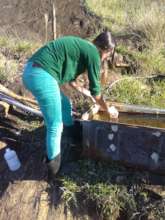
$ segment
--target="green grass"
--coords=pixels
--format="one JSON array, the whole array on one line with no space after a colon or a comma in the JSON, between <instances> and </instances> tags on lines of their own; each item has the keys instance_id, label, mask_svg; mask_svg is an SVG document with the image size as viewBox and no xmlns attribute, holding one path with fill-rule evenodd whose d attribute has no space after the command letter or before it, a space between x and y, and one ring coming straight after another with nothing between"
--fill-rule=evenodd
<instances>
[{"instance_id":1,"label":"green grass","mask_svg":"<svg viewBox=\"0 0 165 220\"><path fill-rule=\"evenodd\" d=\"M14 52L26 54L28 55L33 53L32 52L34 48L34 44L30 43L32 42L24 41L18 41L20 42L16 43L16 45L12 48Z\"/></svg>"},{"instance_id":2,"label":"green grass","mask_svg":"<svg viewBox=\"0 0 165 220\"><path fill-rule=\"evenodd\" d=\"M125 77L114 86L110 92L110 96L113 100L114 101L123 102L129 104L145 104L147 99L147 101L148 101L150 94L150 89L146 84L139 80L137 80L132 77Z\"/></svg>"},{"instance_id":3,"label":"green grass","mask_svg":"<svg viewBox=\"0 0 165 220\"><path fill-rule=\"evenodd\" d=\"M103 19L103 21L104 25L109 26L111 26L111 29L113 29L113 31L118 30L119 26L122 27L125 23L125 18L126 18L124 10L125 10L126 1L125 0L121 2L122 1L112 0L108 1L100 0L102 1L96 0L98 1L92 0L86 0L87 7L89 8Z\"/></svg>"},{"instance_id":4,"label":"green grass","mask_svg":"<svg viewBox=\"0 0 165 220\"><path fill-rule=\"evenodd\" d=\"M160 0L156 1L144 0L105 0L86 0L86 4L89 10L90 10L102 18L103 24L112 31L113 35L117 37L117 46L116 51L120 54L122 54L124 58L130 65L129 69L120 71L119 69L116 70L120 73L129 73L129 75L134 74L137 76L165 75L165 50L164 46L165 40L164 41L165 31L165 23L164 16L165 18L164 2ZM164 91L165 85L164 81L150 85L144 80L140 80L136 78L127 77L115 85L111 92L107 93L107 98L116 101L132 104L141 104L156 107L165 108Z\"/></svg>"},{"instance_id":5,"label":"green grass","mask_svg":"<svg viewBox=\"0 0 165 220\"><path fill-rule=\"evenodd\" d=\"M165 22L163 18L165 12L162 10L164 2L160 0L156 1L142 0L121 0L85 0L86 4L89 9L98 15L103 19L103 24L110 28L114 33L117 33L129 30L138 30L148 35L146 36L151 38L149 39L154 39L155 41L155 37L159 38L159 40L163 41L163 34L164 30L162 28Z\"/></svg>"},{"instance_id":6,"label":"green grass","mask_svg":"<svg viewBox=\"0 0 165 220\"><path fill-rule=\"evenodd\" d=\"M25 55L28 56L34 52L32 51L34 51L42 45L40 43L32 42L25 40L24 40L13 38L0 36L0 47L3 48L7 48L10 52L11 53L18 53L25 56Z\"/></svg>"},{"instance_id":7,"label":"green grass","mask_svg":"<svg viewBox=\"0 0 165 220\"><path fill-rule=\"evenodd\" d=\"M13 83L20 73L22 66L23 68L24 61L27 58L40 46L38 45L40 44L31 42L24 40L16 39L8 37L2 37L1 35L0 40L0 83L2 83L5 85L11 83Z\"/></svg>"},{"instance_id":8,"label":"green grass","mask_svg":"<svg viewBox=\"0 0 165 220\"><path fill-rule=\"evenodd\" d=\"M84 161L79 161L76 166L78 168L72 170L69 175L61 175L60 180L61 182L62 200L67 208L71 210L75 209L79 210L83 219L82 211L85 216L92 212L102 219L115 220L124 213L127 215L127 219L133 219L137 215L138 220L143 218L141 217L151 216L147 219L165 219L164 203L160 201L160 208L153 200L145 190L145 186L137 183L143 178L135 171L131 172L122 166L114 164L107 164L86 160ZM122 33L133 32L140 33L140 42L146 46L141 52L132 41L131 48L129 44L121 42L118 44L117 51L127 58L131 62L137 65L136 71L130 73L135 73L143 76L160 73L165 73L165 50L163 46L164 37L164 29L160 30L163 26L164 22L162 12L158 13L160 9L156 3L156 13L152 4L151 7L150 1L139 0L135 1L127 0L120 1L116 0L88 0L88 6L92 8L98 14L103 18L104 23L112 30L114 34ZM122 80L117 83L110 91L105 91L108 98L115 101L124 102L130 104L138 104L147 105L155 107L165 108L165 82L159 82L149 81L145 79L138 79L128 76L124 76ZM19 57L24 56L28 57L38 46L29 42L23 41L15 41L10 39L0 38L0 47L8 49L9 55L19 54ZM12 80L12 76L18 71L17 60L2 56L0 58L0 81L5 83L6 80ZM41 121L30 122L25 120L24 121L18 119L22 131L27 130L32 131L41 126ZM84 97L78 97L74 100L80 113L84 109ZM145 11L153 8L147 16ZM148 5L144 8L144 2ZM157 27L157 32L155 32L155 27ZM87 100L85 104L88 105ZM158 19L156 21L156 15Z\"/></svg>"},{"instance_id":9,"label":"green grass","mask_svg":"<svg viewBox=\"0 0 165 220\"><path fill-rule=\"evenodd\" d=\"M136 104L149 106L161 108L165 108L165 81L155 81L151 79L143 77L142 78L125 76L115 84L109 89L107 88L104 93L107 98L113 101L126 103L129 104Z\"/></svg>"},{"instance_id":10,"label":"green grass","mask_svg":"<svg viewBox=\"0 0 165 220\"><path fill-rule=\"evenodd\" d=\"M152 87L151 93L151 97L150 100L151 106L158 107L163 108L161 107L165 108L165 82L157 82L159 83L154 83Z\"/></svg>"},{"instance_id":11,"label":"green grass","mask_svg":"<svg viewBox=\"0 0 165 220\"><path fill-rule=\"evenodd\" d=\"M146 219L163 219L165 215L164 203L160 196L152 193L152 190L147 189L147 185L148 181L147 178L148 174L145 172L140 172L133 170L128 169L115 163L102 163L94 161L88 160L85 160L76 162L69 173L70 174L61 173L59 180L61 183L61 199L64 204L71 212L79 214L80 219L83 219L83 216L94 216L92 219L108 220L125 219L141 219L142 215ZM156 190L156 185L152 187Z\"/></svg>"},{"instance_id":12,"label":"green grass","mask_svg":"<svg viewBox=\"0 0 165 220\"><path fill-rule=\"evenodd\" d=\"M164 54L157 49L156 51L154 50L151 52L150 50L146 50L142 52L144 53L138 52L133 52L132 55L136 61L136 62L139 67L139 69L137 69L137 72L142 73L144 75L158 74L160 73L165 74L165 67L164 62L165 64L165 58Z\"/></svg>"},{"instance_id":13,"label":"green grass","mask_svg":"<svg viewBox=\"0 0 165 220\"><path fill-rule=\"evenodd\" d=\"M164 18L165 14L164 5L163 1L157 0L159 1L139 0L122 0L86 0L87 7L101 17L105 26L106 26L113 32L114 36L127 36L127 34L131 34L133 38L127 37L133 42L124 45L124 54L132 58L132 62L138 63L136 73L147 75L160 73L165 74L165 69L164 65L165 61L164 50L165 22ZM119 50L123 50L121 45L119 42Z\"/></svg>"},{"instance_id":14,"label":"green grass","mask_svg":"<svg viewBox=\"0 0 165 220\"><path fill-rule=\"evenodd\" d=\"M132 72L130 71L131 74L145 75L160 74L165 74L165 64L164 66L165 60L165 49L157 47L156 49L152 49L152 50L147 48L142 51L143 52L127 47L129 46L120 43L120 44L117 45L116 51L124 56L129 64L132 64L136 65L136 69L133 71Z\"/></svg>"},{"instance_id":15,"label":"green grass","mask_svg":"<svg viewBox=\"0 0 165 220\"><path fill-rule=\"evenodd\" d=\"M0 47L7 47L8 45L8 38L4 37L0 37Z\"/></svg>"},{"instance_id":16,"label":"green grass","mask_svg":"<svg viewBox=\"0 0 165 220\"><path fill-rule=\"evenodd\" d=\"M17 74L18 68L18 62L16 60L12 59L8 59L0 53L0 82L3 83L7 82L8 80L11 84L13 82L14 78Z\"/></svg>"},{"instance_id":17,"label":"green grass","mask_svg":"<svg viewBox=\"0 0 165 220\"><path fill-rule=\"evenodd\" d=\"M65 174L61 175L60 179L62 186L62 200L66 206L71 210L81 210L80 214L84 213L84 215L88 214L92 214L94 213L102 219L109 219L110 215L112 220L116 220L120 216L121 212L125 210L129 207L128 216L131 216L134 211L136 211L136 205L134 199L131 194L127 190L127 186L112 184L111 182L113 178L125 172L125 169L118 167L114 165L110 165L99 163L92 161L86 160L77 162L77 169L72 172L68 175Z\"/></svg>"}]
</instances>

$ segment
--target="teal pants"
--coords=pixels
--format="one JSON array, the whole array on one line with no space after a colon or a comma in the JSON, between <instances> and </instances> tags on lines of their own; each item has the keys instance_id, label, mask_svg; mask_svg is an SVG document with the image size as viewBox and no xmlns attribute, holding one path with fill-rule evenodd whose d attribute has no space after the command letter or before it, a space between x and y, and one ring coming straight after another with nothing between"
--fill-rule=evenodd
<instances>
[{"instance_id":1,"label":"teal pants","mask_svg":"<svg viewBox=\"0 0 165 220\"><path fill-rule=\"evenodd\" d=\"M32 67L33 63L29 62L26 66L23 73L22 79L25 86L34 96L38 102L40 108L43 115L47 131L46 138L46 148L48 159L51 160L59 154L61 150L61 136L63 128L63 124L70 127L73 123L72 116L71 111L72 113L72 108L70 100L61 92L58 84L56 80L47 72L41 68L37 67Z\"/></svg>"}]
</instances>

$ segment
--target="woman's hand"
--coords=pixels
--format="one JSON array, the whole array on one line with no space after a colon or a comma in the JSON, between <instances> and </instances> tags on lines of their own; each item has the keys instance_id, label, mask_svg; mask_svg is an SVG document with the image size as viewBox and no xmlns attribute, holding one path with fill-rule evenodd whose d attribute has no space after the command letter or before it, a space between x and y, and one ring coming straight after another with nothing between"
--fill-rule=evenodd
<instances>
[{"instance_id":1,"label":"woman's hand","mask_svg":"<svg viewBox=\"0 0 165 220\"><path fill-rule=\"evenodd\" d=\"M113 106L112 106L108 108L108 112L110 116L110 118L117 119L119 115L119 113L117 109Z\"/></svg>"},{"instance_id":2,"label":"woman's hand","mask_svg":"<svg viewBox=\"0 0 165 220\"><path fill-rule=\"evenodd\" d=\"M96 104L100 105L100 111L104 111L108 112L109 105L108 107L108 105L105 101L102 95L100 94L96 96L93 96L96 102Z\"/></svg>"},{"instance_id":3,"label":"woman's hand","mask_svg":"<svg viewBox=\"0 0 165 220\"><path fill-rule=\"evenodd\" d=\"M119 115L119 113L117 109L113 106L109 107L109 106L101 95L96 96L94 97L96 101L97 104L100 105L100 111L106 111L104 112L108 113L109 117L115 119L117 119Z\"/></svg>"}]
</instances>

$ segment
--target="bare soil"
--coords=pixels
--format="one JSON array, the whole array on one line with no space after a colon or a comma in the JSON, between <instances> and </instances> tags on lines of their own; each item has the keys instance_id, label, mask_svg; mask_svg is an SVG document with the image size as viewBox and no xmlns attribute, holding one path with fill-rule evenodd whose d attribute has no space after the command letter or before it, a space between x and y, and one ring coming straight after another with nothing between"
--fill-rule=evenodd
<instances>
[{"instance_id":1,"label":"bare soil","mask_svg":"<svg viewBox=\"0 0 165 220\"><path fill-rule=\"evenodd\" d=\"M0 206L1 210L0 215L0 220L11 220L15 219L20 220L49 220L80 219L81 213L76 214L75 212L69 212L60 200L60 189L58 179L53 184L48 181L47 170L47 166L42 162L43 154L43 149L45 145L45 130L43 126L43 122L38 119L34 118L30 115L22 114L13 110L6 119L0 117ZM35 0L31 1L23 0L0 0L0 35L4 35L17 37L21 39L32 39L36 41L45 41L45 29L44 16L46 12L49 16L48 27L48 38L52 40L52 7L51 0ZM101 29L100 19L85 9L81 0L55 0L57 19L57 35L78 35L84 37L90 37L99 29ZM156 203L164 204L165 192L164 187L165 179L163 176L150 178L147 172L148 186L145 187L156 197L153 204L151 198L149 203L151 210L158 206ZM21 169L15 172L10 172L3 157L6 145L17 151L22 164ZM87 214L92 214L91 220L102 220L102 218L90 212L86 211ZM139 219L155 219L152 217L140 216L140 213L136 213ZM142 213L146 214L147 210L143 209L143 202L141 206ZM124 184L121 179L119 175L118 180L118 184ZM7 86L17 92L14 85ZM120 220L129 219L123 214ZM124 176L124 181L127 182L127 176ZM67 140L64 140L64 144L67 144ZM139 178L143 179L143 174ZM138 182L134 184L138 185ZM88 216L86 219L90 219Z\"/></svg>"},{"instance_id":2,"label":"bare soil","mask_svg":"<svg viewBox=\"0 0 165 220\"><path fill-rule=\"evenodd\" d=\"M58 219L62 220L67 218L66 217L64 206L59 201L58 183L52 184L48 181L47 168L46 164L42 162L44 149L44 135L45 131L42 122L38 119L33 119L32 121L30 116L22 115L12 109L12 113L5 119L0 119L0 135L1 139L0 144L0 204L1 210L0 215L0 219L5 220L13 219L24 220L28 219L32 220L37 219L41 220L52 219ZM18 171L12 172L9 170L3 156L4 156L6 146L7 146L16 151L21 162L21 167ZM67 211L68 219L74 219Z\"/></svg>"},{"instance_id":3,"label":"bare soil","mask_svg":"<svg viewBox=\"0 0 165 220\"><path fill-rule=\"evenodd\" d=\"M91 201L93 205L91 209L83 200L85 195L83 191L78 195L79 199L80 205L77 209L68 209L61 199L62 194L60 177L53 182L48 180L47 166L42 161L45 143L45 129L42 120L38 119L11 109L8 118L4 119L0 119L0 192L0 204L1 210L0 215L0 219L5 220L17 219L20 220L37 220L55 220L57 219L62 220L67 219L71 220L78 219L104 220L105 219L96 212L95 201ZM164 185L165 181L165 177L138 170L126 169L122 166L121 167L123 171L115 173L113 167L108 168L106 165L103 169L106 172L105 175L112 174L112 183L125 186L134 196L138 206L138 211L135 215L134 220L140 219L147 220L155 220L155 215L153 217L151 212L158 212L158 216L156 219L163 219L164 213L164 206L165 190ZM78 170L79 170L79 166L77 162L72 162L63 164L63 173L59 175L64 175L76 182L80 177L83 179L83 183L78 183L83 190L83 184L89 184L88 180L96 176L98 179L98 183L103 180L99 179L100 174L93 170L93 167L88 167L84 174L88 178L84 180ZM10 172L3 157L4 155L6 145L7 145L16 151L21 161L22 166L17 172ZM121 211L121 216L116 219L129 220L127 213L129 210L125 209ZM69 141L64 134L62 141L62 146L67 149ZM77 149L82 145L76 145Z\"/></svg>"},{"instance_id":4,"label":"bare soil","mask_svg":"<svg viewBox=\"0 0 165 220\"><path fill-rule=\"evenodd\" d=\"M6 1L2 0L0 2L0 12L1 16L0 23L0 34L14 35L15 36L22 39L33 39L38 41L41 40L45 41L45 14L49 15L48 16L48 38L52 39L53 35L52 28L52 0L35 0L31 1L23 0L14 0L16 1L8 0ZM88 11L84 6L83 1L77 0L68 0L70 1L62 0L56 0L55 3L56 10L57 28L57 36L64 35L78 35L82 37L90 36L94 34L98 28L101 28L101 24L100 19Z\"/></svg>"}]
</instances>

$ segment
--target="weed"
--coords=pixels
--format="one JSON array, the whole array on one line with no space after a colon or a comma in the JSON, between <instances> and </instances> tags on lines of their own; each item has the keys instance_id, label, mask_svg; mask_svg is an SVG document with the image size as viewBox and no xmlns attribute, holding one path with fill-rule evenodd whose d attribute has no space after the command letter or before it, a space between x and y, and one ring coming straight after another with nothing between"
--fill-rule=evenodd
<instances>
[{"instance_id":1,"label":"weed","mask_svg":"<svg viewBox=\"0 0 165 220\"><path fill-rule=\"evenodd\" d=\"M3 83L7 82L8 80L10 83L14 82L15 76L17 75L18 67L18 63L14 60L8 60L3 56L0 55L1 59L0 64L0 82Z\"/></svg>"},{"instance_id":2,"label":"weed","mask_svg":"<svg viewBox=\"0 0 165 220\"><path fill-rule=\"evenodd\" d=\"M65 206L69 208L72 207L77 208L78 205L77 204L76 192L77 193L79 192L79 188L77 184L72 180L66 177L66 178L62 178L63 186L61 189L63 193L62 194L62 198L64 202L65 200Z\"/></svg>"},{"instance_id":3,"label":"weed","mask_svg":"<svg viewBox=\"0 0 165 220\"><path fill-rule=\"evenodd\" d=\"M165 108L165 82L162 82L158 81L160 82L155 83L157 82L153 82L151 93L151 99L150 99L151 101L150 102L152 106L156 107Z\"/></svg>"},{"instance_id":4,"label":"weed","mask_svg":"<svg viewBox=\"0 0 165 220\"><path fill-rule=\"evenodd\" d=\"M124 80L123 80L114 86L109 95L113 101L117 101L122 102L129 104L147 104L145 103L149 100L150 94L150 88L143 82L139 80L132 77L125 77Z\"/></svg>"},{"instance_id":5,"label":"weed","mask_svg":"<svg viewBox=\"0 0 165 220\"><path fill-rule=\"evenodd\" d=\"M139 0L135 1L127 0L122 1L112 0L86 0L87 6L103 19L104 25L108 27L115 35L119 35L125 33L129 33L133 35L138 37L131 41L135 44L134 48L128 49L131 45L124 46L120 46L117 50L130 56L132 61L137 63L137 68L136 72L146 75L161 73L165 73L164 61L165 63L165 58L162 52L164 50L165 20L164 21L165 10L161 10L164 8L164 4L161 0L157 1ZM139 48L135 48L137 43L138 45L140 40L141 44L139 53Z\"/></svg>"},{"instance_id":6,"label":"weed","mask_svg":"<svg viewBox=\"0 0 165 220\"><path fill-rule=\"evenodd\" d=\"M32 49L33 48L31 43L27 41L19 41L15 46L13 49L15 52L22 53L31 53Z\"/></svg>"},{"instance_id":7,"label":"weed","mask_svg":"<svg viewBox=\"0 0 165 220\"><path fill-rule=\"evenodd\" d=\"M121 214L123 212L129 207L129 212L127 213L130 217L135 210L136 212L136 205L134 199L131 194L127 190L127 186L119 186L115 184L112 184L112 180L120 173L124 173L125 169L114 164L113 163L108 165L103 163L98 163L93 161L87 160L77 162L77 169L72 171L69 175L62 174L61 178L62 186L62 192L63 190L62 198L65 205L71 209L74 208L81 210L85 210L90 213L83 213L86 214L92 214L92 212L98 215L100 219L109 219L110 215L112 220L117 219Z\"/></svg>"},{"instance_id":8,"label":"weed","mask_svg":"<svg viewBox=\"0 0 165 220\"><path fill-rule=\"evenodd\" d=\"M0 37L0 47L7 47L8 45L8 39L4 37Z\"/></svg>"}]
</instances>

